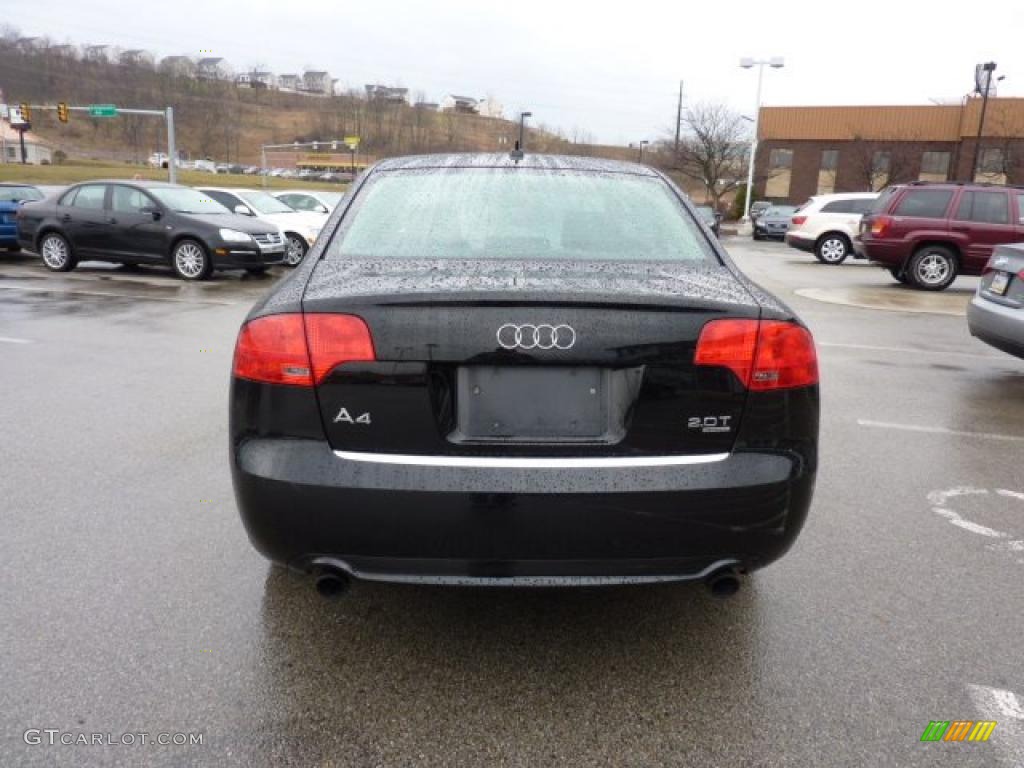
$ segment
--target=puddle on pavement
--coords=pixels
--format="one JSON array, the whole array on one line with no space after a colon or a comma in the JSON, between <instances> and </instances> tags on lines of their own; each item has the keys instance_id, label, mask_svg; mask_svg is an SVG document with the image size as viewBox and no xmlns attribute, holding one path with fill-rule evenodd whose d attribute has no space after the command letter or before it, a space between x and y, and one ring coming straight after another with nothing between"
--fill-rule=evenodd
<instances>
[{"instance_id":1,"label":"puddle on pavement","mask_svg":"<svg viewBox=\"0 0 1024 768\"><path fill-rule=\"evenodd\" d=\"M797 295L821 302L888 311L937 314L957 316L964 316L973 291L959 291L936 293L910 290L899 286L854 286L831 288L801 288L794 291Z\"/></svg>"}]
</instances>

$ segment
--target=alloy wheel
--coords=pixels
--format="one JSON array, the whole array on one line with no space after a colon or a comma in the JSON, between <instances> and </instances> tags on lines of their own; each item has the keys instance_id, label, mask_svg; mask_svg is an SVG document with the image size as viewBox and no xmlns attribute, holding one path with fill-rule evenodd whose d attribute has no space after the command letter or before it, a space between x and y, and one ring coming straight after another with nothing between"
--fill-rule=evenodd
<instances>
[{"instance_id":1,"label":"alloy wheel","mask_svg":"<svg viewBox=\"0 0 1024 768\"><path fill-rule=\"evenodd\" d=\"M820 252L822 260L827 263L839 263L846 257L846 246L844 242L838 238L829 238L822 242Z\"/></svg>"},{"instance_id":2,"label":"alloy wheel","mask_svg":"<svg viewBox=\"0 0 1024 768\"><path fill-rule=\"evenodd\" d=\"M69 257L69 251L66 241L62 238L56 235L49 235L43 239L41 247L41 255L45 264L52 269L59 270L65 266Z\"/></svg>"},{"instance_id":3,"label":"alloy wheel","mask_svg":"<svg viewBox=\"0 0 1024 768\"><path fill-rule=\"evenodd\" d=\"M202 275L204 271L206 258L205 254L199 246L190 242L180 244L175 251L175 265L180 274L190 279L195 279Z\"/></svg>"},{"instance_id":4,"label":"alloy wheel","mask_svg":"<svg viewBox=\"0 0 1024 768\"><path fill-rule=\"evenodd\" d=\"M285 263L289 266L296 266L301 262L306 250L306 245L298 236L290 235L287 238L286 256Z\"/></svg>"},{"instance_id":5,"label":"alloy wheel","mask_svg":"<svg viewBox=\"0 0 1024 768\"><path fill-rule=\"evenodd\" d=\"M951 268L948 260L940 254L931 253L924 256L918 263L916 269L917 276L922 283L929 285L937 285L943 283L949 276Z\"/></svg>"}]
</instances>

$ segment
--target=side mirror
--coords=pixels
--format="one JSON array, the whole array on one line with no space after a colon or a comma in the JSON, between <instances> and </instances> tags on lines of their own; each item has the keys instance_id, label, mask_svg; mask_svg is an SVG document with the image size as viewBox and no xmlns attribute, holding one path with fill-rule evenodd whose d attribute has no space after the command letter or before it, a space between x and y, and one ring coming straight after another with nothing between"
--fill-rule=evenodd
<instances>
[{"instance_id":1,"label":"side mirror","mask_svg":"<svg viewBox=\"0 0 1024 768\"><path fill-rule=\"evenodd\" d=\"M330 212L327 207L323 204L318 204L313 208L317 212L326 214Z\"/></svg>"},{"instance_id":2,"label":"side mirror","mask_svg":"<svg viewBox=\"0 0 1024 768\"><path fill-rule=\"evenodd\" d=\"M149 214L154 221L158 221L162 217L162 213L160 209L154 206L144 206L140 208L140 213L145 214Z\"/></svg>"},{"instance_id":3,"label":"side mirror","mask_svg":"<svg viewBox=\"0 0 1024 768\"><path fill-rule=\"evenodd\" d=\"M249 216L253 216L252 212L248 206L242 204L238 204L234 206L233 211L237 214Z\"/></svg>"}]
</instances>

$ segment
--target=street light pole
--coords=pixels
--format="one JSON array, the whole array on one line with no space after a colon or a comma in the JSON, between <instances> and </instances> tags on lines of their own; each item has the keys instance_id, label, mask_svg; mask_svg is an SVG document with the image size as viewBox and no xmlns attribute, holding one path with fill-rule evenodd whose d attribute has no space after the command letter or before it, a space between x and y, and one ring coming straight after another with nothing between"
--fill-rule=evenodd
<instances>
[{"instance_id":1,"label":"street light pole","mask_svg":"<svg viewBox=\"0 0 1024 768\"><path fill-rule=\"evenodd\" d=\"M519 137L517 149L522 150L524 149L524 129L525 119L532 116L532 112L520 112L520 122Z\"/></svg>"},{"instance_id":2,"label":"street light pole","mask_svg":"<svg viewBox=\"0 0 1024 768\"><path fill-rule=\"evenodd\" d=\"M986 113L989 96L991 82L996 66L996 62L988 62L982 65L982 71L986 72L985 80L985 84L982 96L982 105L978 128L971 166L971 177L967 180L973 182L977 177L980 145Z\"/></svg>"},{"instance_id":3,"label":"street light pole","mask_svg":"<svg viewBox=\"0 0 1024 768\"><path fill-rule=\"evenodd\" d=\"M765 64L777 69L784 67L784 59L780 57L774 57L767 60L755 60L751 58L741 58L740 67L748 69L758 66L758 78L753 133L750 146L750 155L748 159L748 173L744 206L744 213L742 221L746 224L750 219L749 214L753 192L753 180L755 159L757 147L763 78L763 68Z\"/></svg>"}]
</instances>

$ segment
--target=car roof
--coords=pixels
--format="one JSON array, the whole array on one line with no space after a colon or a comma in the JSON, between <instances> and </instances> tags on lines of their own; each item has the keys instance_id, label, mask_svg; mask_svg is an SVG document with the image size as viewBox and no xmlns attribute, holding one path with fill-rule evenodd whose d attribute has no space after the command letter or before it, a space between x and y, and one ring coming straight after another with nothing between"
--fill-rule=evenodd
<instances>
[{"instance_id":1,"label":"car roof","mask_svg":"<svg viewBox=\"0 0 1024 768\"><path fill-rule=\"evenodd\" d=\"M71 186L78 186L94 184L119 184L138 187L144 189L177 188L189 188L184 185L151 180L114 179L95 179L79 182Z\"/></svg>"},{"instance_id":2,"label":"car roof","mask_svg":"<svg viewBox=\"0 0 1024 768\"><path fill-rule=\"evenodd\" d=\"M11 182L0 182L0 187L26 187L38 189L38 187L34 184L29 183Z\"/></svg>"},{"instance_id":3,"label":"car roof","mask_svg":"<svg viewBox=\"0 0 1024 768\"><path fill-rule=\"evenodd\" d=\"M879 192L844 192L842 193L834 193L813 195L810 199L819 200L824 200L829 201L839 199L873 199L878 197Z\"/></svg>"},{"instance_id":4,"label":"car roof","mask_svg":"<svg viewBox=\"0 0 1024 768\"><path fill-rule=\"evenodd\" d=\"M391 158L382 161L373 167L374 172L404 170L480 168L514 168L590 172L619 173L653 177L659 177L658 173L649 167L635 163L599 158L525 153L518 161L508 153L459 153L420 155Z\"/></svg>"},{"instance_id":5,"label":"car roof","mask_svg":"<svg viewBox=\"0 0 1024 768\"><path fill-rule=\"evenodd\" d=\"M1013 189L1017 190L1024 189L1024 185L1003 184L968 181L958 181L948 180L946 181L913 181L891 185L891 188L915 188L919 187L940 188L953 188L951 189L964 188L1001 189L1008 190Z\"/></svg>"}]
</instances>

